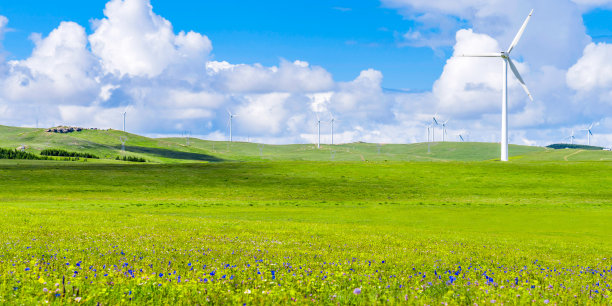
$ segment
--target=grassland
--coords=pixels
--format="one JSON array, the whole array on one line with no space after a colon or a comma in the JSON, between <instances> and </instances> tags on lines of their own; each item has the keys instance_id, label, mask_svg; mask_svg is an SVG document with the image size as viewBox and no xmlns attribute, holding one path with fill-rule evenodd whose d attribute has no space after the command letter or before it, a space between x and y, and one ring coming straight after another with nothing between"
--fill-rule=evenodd
<instances>
[{"instance_id":1,"label":"grassland","mask_svg":"<svg viewBox=\"0 0 612 306\"><path fill-rule=\"evenodd\" d=\"M107 160L88 160L88 162L107 163L118 156L126 155L143 158L152 163L183 163L206 162L239 161L347 161L357 162L410 161L482 161L499 159L499 145L494 143L480 143L448 142L405 144L381 144L357 143L334 145L322 145L321 149L316 149L315 145L309 144L283 145L267 145L254 143L209 141L192 138L188 140L184 138L150 138L115 130L87 130L65 134L45 132L45 129L22 128L0 126L0 148L15 148L24 144L27 152L38 154L45 149L60 149L68 151L93 154ZM529 161L601 161L612 160L612 152L607 151L557 150L528 146L510 145L509 150L511 158ZM127 139L123 152L120 137Z\"/></svg>"},{"instance_id":2,"label":"grassland","mask_svg":"<svg viewBox=\"0 0 612 306\"><path fill-rule=\"evenodd\" d=\"M573 154L559 149L544 163L535 156L544 152L527 152L511 162L314 162L292 161L180 164L109 164L49 161L0 161L0 233L0 304L22 304L83 302L93 304L153 303L158 304L270 304L274 303L369 304L381 303L438 304L510 303L609 304L612 269L612 202L612 163L596 158L586 162L571 161L584 153ZM172 147L172 140L160 140ZM378 154L375 144L369 150Z\"/></svg>"}]
</instances>

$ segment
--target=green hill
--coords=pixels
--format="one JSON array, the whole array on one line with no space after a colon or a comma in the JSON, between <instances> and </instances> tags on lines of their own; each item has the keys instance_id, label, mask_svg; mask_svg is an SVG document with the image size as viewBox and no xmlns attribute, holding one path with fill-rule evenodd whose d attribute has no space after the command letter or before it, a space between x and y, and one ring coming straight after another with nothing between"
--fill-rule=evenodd
<instances>
[{"instance_id":1,"label":"green hill","mask_svg":"<svg viewBox=\"0 0 612 306\"><path fill-rule=\"evenodd\" d=\"M499 143L458 142L448 142L405 144L388 144L356 143L333 145L322 145L319 150L312 144L273 145L239 142L208 141L190 137L189 142L184 138L151 138L115 130L85 130L68 133L59 133L47 132L43 129L0 126L0 147L13 149L24 145L27 152L38 154L45 149L60 149L72 152L89 153L100 157L100 160L89 160L93 162L115 162L116 157L125 155L143 158L150 162L157 163L211 162L232 161L408 161L482 161L499 159ZM612 151L556 150L540 147L510 145L509 150L511 160L530 161L589 161L612 160ZM125 152L122 151L121 137L125 138Z\"/></svg>"}]
</instances>

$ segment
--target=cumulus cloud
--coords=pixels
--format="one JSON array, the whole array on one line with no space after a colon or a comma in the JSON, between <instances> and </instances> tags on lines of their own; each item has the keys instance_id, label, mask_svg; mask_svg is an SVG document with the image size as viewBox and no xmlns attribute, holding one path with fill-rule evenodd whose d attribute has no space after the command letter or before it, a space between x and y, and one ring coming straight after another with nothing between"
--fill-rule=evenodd
<instances>
[{"instance_id":1,"label":"cumulus cloud","mask_svg":"<svg viewBox=\"0 0 612 306\"><path fill-rule=\"evenodd\" d=\"M104 10L105 18L93 22L94 33L89 37L92 52L101 59L103 69L108 73L124 76L156 77L173 65L203 68L206 59L212 48L210 40L205 36L191 31L187 33L181 32L175 36L171 23L167 20L153 12L153 8L148 0L110 0Z\"/></svg>"},{"instance_id":2,"label":"cumulus cloud","mask_svg":"<svg viewBox=\"0 0 612 306\"><path fill-rule=\"evenodd\" d=\"M567 74L567 82L569 87L577 91L584 92L601 89L606 90L612 90L612 63L610 60L612 57L612 45L604 43L595 44L591 42L584 50L583 56L569 70Z\"/></svg>"},{"instance_id":3,"label":"cumulus cloud","mask_svg":"<svg viewBox=\"0 0 612 306\"><path fill-rule=\"evenodd\" d=\"M308 62L296 61L292 63L282 59L279 66L265 67L259 64L250 65L244 64L233 65L226 62L218 62L212 61L207 63L207 69L214 79L214 86L221 90L232 92L243 93L284 92L314 92L332 89L334 83L330 74L323 68L316 66L310 66Z\"/></svg>"},{"instance_id":4,"label":"cumulus cloud","mask_svg":"<svg viewBox=\"0 0 612 306\"><path fill-rule=\"evenodd\" d=\"M8 62L10 76L3 80L1 84L5 99L17 102L55 103L59 101L75 104L88 103L96 93L98 86L92 76L96 74L96 61L87 49L87 39L84 28L74 22L63 22L46 37L42 38L38 35L32 35L35 46L31 56L26 60Z\"/></svg>"}]
</instances>

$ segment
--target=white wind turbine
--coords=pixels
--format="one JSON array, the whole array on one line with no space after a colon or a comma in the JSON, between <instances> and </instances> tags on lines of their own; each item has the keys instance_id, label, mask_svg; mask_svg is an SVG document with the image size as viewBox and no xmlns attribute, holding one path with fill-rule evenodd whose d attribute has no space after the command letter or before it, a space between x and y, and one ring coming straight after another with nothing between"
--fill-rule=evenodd
<instances>
[{"instance_id":1,"label":"white wind turbine","mask_svg":"<svg viewBox=\"0 0 612 306\"><path fill-rule=\"evenodd\" d=\"M437 118L436 118L438 114L436 112L433 116L433 120L431 125L432 133L432 142L435 142L435 125L439 125Z\"/></svg>"},{"instance_id":2,"label":"white wind turbine","mask_svg":"<svg viewBox=\"0 0 612 306\"><path fill-rule=\"evenodd\" d=\"M123 131L126 132L126 111L124 111L123 114Z\"/></svg>"},{"instance_id":3,"label":"white wind turbine","mask_svg":"<svg viewBox=\"0 0 612 306\"><path fill-rule=\"evenodd\" d=\"M521 37L532 15L533 11L532 9L531 11L506 52L494 53L470 54L462 54L461 57L499 57L503 59L503 71L502 100L502 116L501 139L501 161L508 161L508 116L507 111L508 107L507 98L507 69L509 65L513 73L529 97L533 102L533 99L525 83L519 73L516 67L509 56L511 52L517 44Z\"/></svg>"},{"instance_id":4,"label":"white wind turbine","mask_svg":"<svg viewBox=\"0 0 612 306\"><path fill-rule=\"evenodd\" d=\"M583 129L580 131L586 131L587 133L587 135L588 143L587 143L590 147L590 139L593 134L591 130L592 130L593 126L595 125L595 126L599 124L597 123L598 124L592 123L587 129Z\"/></svg>"},{"instance_id":5,"label":"white wind turbine","mask_svg":"<svg viewBox=\"0 0 612 306\"><path fill-rule=\"evenodd\" d=\"M232 120L233 118L239 116L235 114L232 114L230 110L228 108L227 110L229 117L229 122L228 120L229 128L229 142L232 142Z\"/></svg>"},{"instance_id":6,"label":"white wind turbine","mask_svg":"<svg viewBox=\"0 0 612 306\"><path fill-rule=\"evenodd\" d=\"M445 142L445 136L447 135L447 131L446 128L447 124L450 119L448 119L441 124L442 125L443 133L442 134L443 138L443 142Z\"/></svg>"},{"instance_id":7,"label":"white wind turbine","mask_svg":"<svg viewBox=\"0 0 612 306\"><path fill-rule=\"evenodd\" d=\"M462 134L457 134L458 137L461 142L465 142L465 140Z\"/></svg>"},{"instance_id":8,"label":"white wind turbine","mask_svg":"<svg viewBox=\"0 0 612 306\"><path fill-rule=\"evenodd\" d=\"M335 118L331 112L329 112L331 118L330 122L331 126L331 145L334 145L334 124Z\"/></svg>"},{"instance_id":9,"label":"white wind turbine","mask_svg":"<svg viewBox=\"0 0 612 306\"><path fill-rule=\"evenodd\" d=\"M317 149L321 148L320 147L320 129L321 121L319 116L317 112L316 114L317 120L317 131L318 135L317 142Z\"/></svg>"}]
</instances>

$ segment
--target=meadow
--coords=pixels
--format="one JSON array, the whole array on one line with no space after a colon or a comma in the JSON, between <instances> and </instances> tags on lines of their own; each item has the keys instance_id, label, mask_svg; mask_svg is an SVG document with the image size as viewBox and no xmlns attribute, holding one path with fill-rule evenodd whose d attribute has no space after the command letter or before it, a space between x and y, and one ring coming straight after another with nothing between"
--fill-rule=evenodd
<instances>
[{"instance_id":1,"label":"meadow","mask_svg":"<svg viewBox=\"0 0 612 306\"><path fill-rule=\"evenodd\" d=\"M584 154L558 150L547 160L526 153L510 162L395 162L281 161L160 164L0 160L0 233L0 304L74 303L103 304L246 304L359 304L519 304L610 304L612 268L612 187L612 163L586 154L586 161L570 161Z\"/></svg>"}]
</instances>

